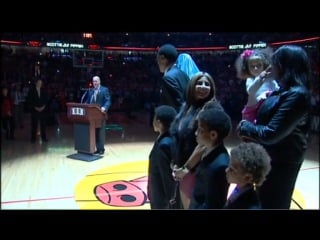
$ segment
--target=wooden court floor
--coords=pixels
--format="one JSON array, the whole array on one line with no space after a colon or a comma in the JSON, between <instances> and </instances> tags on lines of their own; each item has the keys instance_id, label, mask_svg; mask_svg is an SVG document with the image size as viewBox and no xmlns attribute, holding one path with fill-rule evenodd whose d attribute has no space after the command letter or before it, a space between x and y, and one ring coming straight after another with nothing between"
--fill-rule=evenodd
<instances>
[{"instance_id":1,"label":"wooden court floor","mask_svg":"<svg viewBox=\"0 0 320 240\"><path fill-rule=\"evenodd\" d=\"M63 113L59 116L62 124L49 126L47 134L49 142L43 144L39 138L35 143L30 143L30 116L25 113L24 128L16 130L15 140L7 140L1 137L1 210L14 209L18 210L35 209L81 209L75 198L75 188L86 176L105 168L112 168L118 165L142 161L146 161L154 141L157 135L150 125L148 113L135 113L133 118L127 118L123 113L111 113L108 124L118 124L123 128L123 132L119 129L109 129L106 134L106 152L102 158L91 162L71 159L66 156L76 152L74 149L73 124L68 121ZM313 134L307 153L296 184L296 194L303 209L319 209L319 134ZM240 142L234 134L226 140L226 146L229 148ZM299 209L299 207L291 205L293 209Z\"/></svg>"}]
</instances>

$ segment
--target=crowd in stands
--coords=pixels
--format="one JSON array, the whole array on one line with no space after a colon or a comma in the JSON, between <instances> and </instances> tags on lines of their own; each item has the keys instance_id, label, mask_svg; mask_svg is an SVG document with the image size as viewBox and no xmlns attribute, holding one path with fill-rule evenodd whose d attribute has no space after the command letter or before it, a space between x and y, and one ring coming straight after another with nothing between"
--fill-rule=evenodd
<instances>
[{"instance_id":1,"label":"crowd in stands","mask_svg":"<svg viewBox=\"0 0 320 240\"><path fill-rule=\"evenodd\" d=\"M97 44L101 46L141 47L146 47L151 48L160 46L164 43L169 42L178 47L200 47L225 46L242 43L277 42L289 41L295 39L303 39L316 36L316 33L310 32L288 32L284 33L278 32L92 32L92 38L83 39L83 33L75 32L4 32L2 35L2 39L6 40L27 42L28 41L55 42L57 41L64 42L86 44Z\"/></svg>"},{"instance_id":2,"label":"crowd in stands","mask_svg":"<svg viewBox=\"0 0 320 240\"><path fill-rule=\"evenodd\" d=\"M157 104L159 91L159 84L162 75L159 73L156 61L156 53L150 52L104 52L104 60L102 68L92 68L88 65L81 67L74 67L72 53L68 56L56 55L49 53L41 54L33 48L32 50L25 48L17 49L13 51L7 48L2 48L1 60L2 64L1 68L1 81L3 85L12 86L19 84L23 92L26 92L35 79L36 76L40 75L44 82L44 86L48 91L54 111L66 111L66 102L79 102L84 91L88 87L93 75L97 75L101 76L101 83L109 88L112 95L112 106L110 111L124 111L130 118L135 111L147 111ZM217 98L235 123L241 119L241 109L245 105L247 98L244 81L237 78L234 63L240 51L234 51L223 51L211 52L201 51L196 52L188 51L193 57L199 68L211 74L215 80L217 92ZM314 79L312 86L314 98L314 112L315 116L314 125L315 130L319 132L319 46L315 45L315 48L306 49L311 57ZM244 34L244 38L249 35ZM159 39L163 41L166 39Z\"/></svg>"}]
</instances>

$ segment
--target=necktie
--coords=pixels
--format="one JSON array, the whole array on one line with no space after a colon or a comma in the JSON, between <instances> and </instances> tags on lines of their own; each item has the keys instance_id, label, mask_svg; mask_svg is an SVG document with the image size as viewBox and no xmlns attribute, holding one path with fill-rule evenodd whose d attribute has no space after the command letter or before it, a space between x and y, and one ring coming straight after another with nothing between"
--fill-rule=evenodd
<instances>
[{"instance_id":1,"label":"necktie","mask_svg":"<svg viewBox=\"0 0 320 240\"><path fill-rule=\"evenodd\" d=\"M94 93L94 102L96 102L96 101L98 90L95 90Z\"/></svg>"}]
</instances>

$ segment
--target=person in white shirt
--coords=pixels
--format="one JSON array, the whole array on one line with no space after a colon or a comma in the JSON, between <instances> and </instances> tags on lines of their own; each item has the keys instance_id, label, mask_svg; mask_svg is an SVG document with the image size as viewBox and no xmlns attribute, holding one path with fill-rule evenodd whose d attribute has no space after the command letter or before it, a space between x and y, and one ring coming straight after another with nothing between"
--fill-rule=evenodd
<instances>
[{"instance_id":1,"label":"person in white shirt","mask_svg":"<svg viewBox=\"0 0 320 240\"><path fill-rule=\"evenodd\" d=\"M237 59L235 65L237 73L238 78L246 80L246 90L248 94L247 102L245 106L242 111L242 119L248 120L252 122L256 122L256 115L259 108L262 103L267 97L271 92L279 89L279 84L271 77L270 57L265 51L259 50L245 50Z\"/></svg>"}]
</instances>

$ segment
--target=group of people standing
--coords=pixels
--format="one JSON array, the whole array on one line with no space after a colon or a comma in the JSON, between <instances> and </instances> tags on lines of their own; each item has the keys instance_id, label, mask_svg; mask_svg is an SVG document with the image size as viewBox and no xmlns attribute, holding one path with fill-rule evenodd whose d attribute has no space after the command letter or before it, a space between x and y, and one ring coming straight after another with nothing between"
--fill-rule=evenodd
<instances>
[{"instance_id":1,"label":"group of people standing","mask_svg":"<svg viewBox=\"0 0 320 240\"><path fill-rule=\"evenodd\" d=\"M242 120L237 124L236 131L239 137L239 144L228 152L224 142L232 130L232 121L216 97L217 91L213 77L207 72L200 71L190 55L184 53L178 54L177 48L170 44L165 44L159 48L157 55L157 63L160 71L163 75L161 83L160 101L154 112L153 127L159 134L149 155L148 184L147 188L151 209L289 209L297 177L303 162L307 146L311 119L310 64L308 55L302 47L294 45L284 45L272 52L260 50L245 50L235 61L237 77L246 81L248 100L242 111ZM47 143L46 124L49 97L42 87L43 81L39 78L30 90L26 101L31 113L31 142L35 142L39 124L41 140ZM92 80L94 88L87 92L85 103L96 104L105 116L101 127L96 129L96 154L103 155L105 151L105 125L111 103L109 89L101 84L100 76L94 76ZM8 94L8 88L4 87L2 91L1 104L1 118L7 139L13 139L15 126L13 101ZM231 182L237 185L228 198L228 191Z\"/></svg>"},{"instance_id":2,"label":"group of people standing","mask_svg":"<svg viewBox=\"0 0 320 240\"><path fill-rule=\"evenodd\" d=\"M11 140L15 138L15 131L17 127L23 128L23 114L26 107L30 113L31 118L30 137L31 142L34 143L36 140L38 129L39 128L42 142L47 142L48 140L46 132L48 116L49 98L48 94L43 87L43 82L41 78L37 78L30 88L25 97L21 95L24 94L19 90L19 86L15 85L11 88L7 86L3 86L2 89L1 103L2 115L1 113L2 126L5 132L6 139L11 139Z\"/></svg>"},{"instance_id":3,"label":"group of people standing","mask_svg":"<svg viewBox=\"0 0 320 240\"><path fill-rule=\"evenodd\" d=\"M148 193L151 209L289 209L296 180L306 152L310 117L310 99L309 84L310 64L306 51L301 47L293 45L283 45L274 52L267 52L263 50L245 50L235 62L238 77L245 80L248 97L247 103L242 112L243 119L237 126L236 131L239 137L239 144L228 152L223 142L232 130L231 119L216 98L216 87L211 74L200 70L189 55L185 53L178 54L177 48L170 44L165 44L158 49L157 58L159 69L163 76L161 84L160 103L155 109L153 121L154 130L159 134L149 155L148 186ZM235 188L228 198L228 190L231 183L236 184Z\"/></svg>"}]
</instances>

